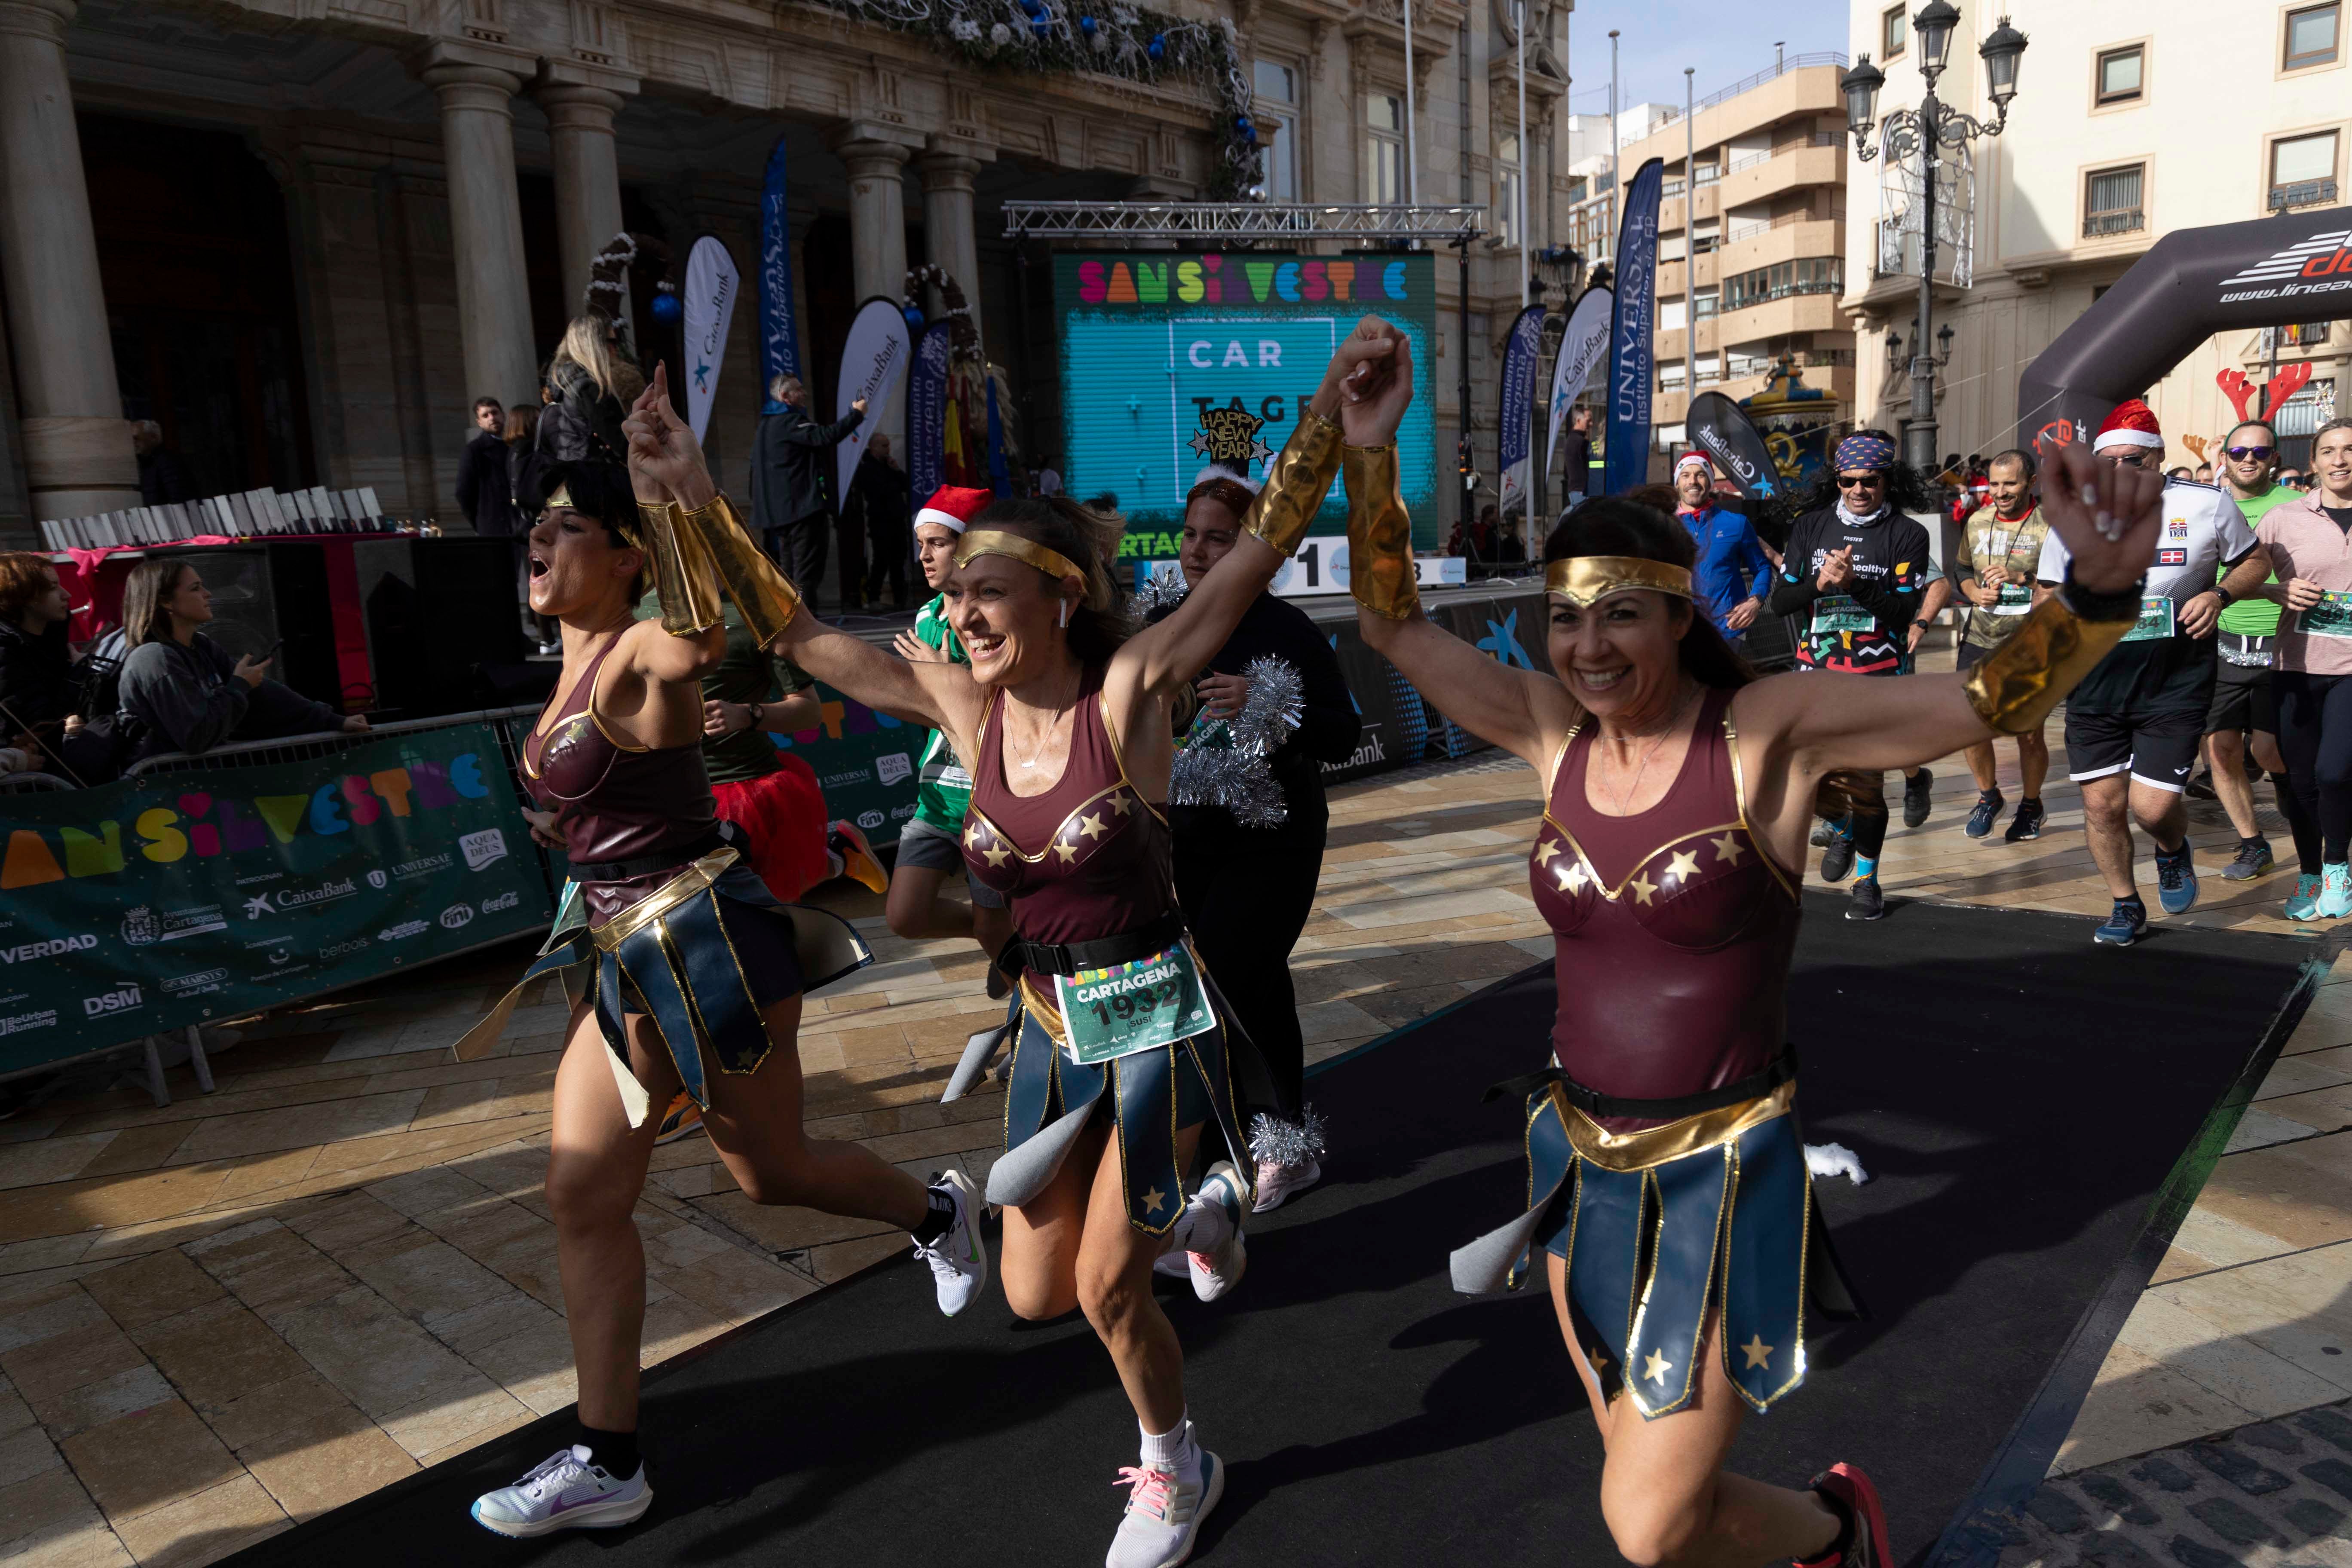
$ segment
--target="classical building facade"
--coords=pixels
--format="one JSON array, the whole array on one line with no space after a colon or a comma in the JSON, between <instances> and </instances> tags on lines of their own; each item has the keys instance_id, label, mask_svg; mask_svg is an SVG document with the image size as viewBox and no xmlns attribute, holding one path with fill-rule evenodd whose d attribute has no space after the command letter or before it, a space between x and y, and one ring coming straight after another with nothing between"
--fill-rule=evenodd
<instances>
[{"instance_id":1,"label":"classical building facade","mask_svg":"<svg viewBox=\"0 0 2352 1568\"><path fill-rule=\"evenodd\" d=\"M1227 100L1202 80L1002 68L885 19L925 8L860 0L748 7L695 0L0 0L0 247L9 374L0 377L0 542L30 542L33 521L136 505L141 479L126 419L156 419L188 491L373 486L389 512L459 526L452 487L476 395L530 399L600 245L624 227L658 236L680 254L701 233L722 238L749 277L756 258L761 178L778 135L785 137L798 330L822 407L856 303L900 292L909 260L938 262L965 283L991 358L1008 367L1034 452L1051 453L1057 427L1049 268L1024 263L1003 235L1007 199L1187 199L1213 190L1231 130ZM1462 428L1457 354L1470 354L1473 443L1491 473L1497 342L1517 303L1526 250L1553 242L1569 182L1550 132L1566 87L1568 0L1528 5L1528 138L1518 138L1512 8L1497 0L1418 0L1410 82L1399 0L1174 0L1170 19L1225 30L1265 142L1270 197L1494 203L1529 178L1529 229L1473 245L1468 342L1461 341L1457 268L1442 265L1441 441ZM742 484L760 399L754 309L738 309L708 442L730 486ZM641 310L637 331L649 354L668 342Z\"/></svg>"},{"instance_id":2,"label":"classical building facade","mask_svg":"<svg viewBox=\"0 0 2352 1568\"><path fill-rule=\"evenodd\" d=\"M1936 319L1954 330L1948 364L1937 372L1939 441L1944 452L1989 454L2012 442L2020 373L2115 280L2169 231L2342 205L2352 136L2352 83L2345 0L2269 0L2221 12L2196 0L2148 0L2125 8L1956 0L1962 14L1937 94L1986 121L1993 118L1977 47L2007 13L2029 38L2005 134L1976 143L1972 165L1950 193L1967 215L1949 230L1940 222ZM1858 210L1847 231L1844 307L1859 337L1857 399L1868 420L1895 430L1908 420L1918 282L1916 217L1905 228L1901 196L1878 195L1886 163L1853 160L1847 173ZM2282 416L2291 457L2352 388L2352 334L2344 321L2320 321L2278 332L2236 332L2210 338L2147 394L2170 439L2167 463L2198 462L2184 436L2213 442L2238 416L2214 378L2231 369L2264 382L2272 363L2312 362L2312 379ZM1908 18L1917 5L1853 0L1850 47L1871 54L1886 74L1879 113L1918 103L1923 87Z\"/></svg>"}]
</instances>

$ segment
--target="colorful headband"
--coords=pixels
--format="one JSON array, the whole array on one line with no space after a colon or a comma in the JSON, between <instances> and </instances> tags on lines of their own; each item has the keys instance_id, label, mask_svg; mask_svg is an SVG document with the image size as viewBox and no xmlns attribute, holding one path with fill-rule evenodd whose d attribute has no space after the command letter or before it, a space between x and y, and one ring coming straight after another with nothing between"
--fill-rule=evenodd
<instances>
[{"instance_id":1,"label":"colorful headband","mask_svg":"<svg viewBox=\"0 0 2352 1568\"><path fill-rule=\"evenodd\" d=\"M1608 595L1629 590L1646 590L1693 600L1692 574L1686 569L1668 563L1636 557L1591 556L1567 558L1551 562L1546 572L1546 594L1557 595L1580 606L1587 608Z\"/></svg>"},{"instance_id":2,"label":"colorful headband","mask_svg":"<svg viewBox=\"0 0 2352 1568\"><path fill-rule=\"evenodd\" d=\"M963 533L954 554L954 563L959 569L985 555L999 555L1023 562L1055 580L1075 576L1084 584L1087 574L1065 556L1034 541L1003 531L977 530Z\"/></svg>"},{"instance_id":3,"label":"colorful headband","mask_svg":"<svg viewBox=\"0 0 2352 1568\"><path fill-rule=\"evenodd\" d=\"M1896 454L1894 443L1881 437L1858 434L1844 438L1835 447L1833 468L1841 472L1851 470L1882 471L1892 466Z\"/></svg>"}]
</instances>

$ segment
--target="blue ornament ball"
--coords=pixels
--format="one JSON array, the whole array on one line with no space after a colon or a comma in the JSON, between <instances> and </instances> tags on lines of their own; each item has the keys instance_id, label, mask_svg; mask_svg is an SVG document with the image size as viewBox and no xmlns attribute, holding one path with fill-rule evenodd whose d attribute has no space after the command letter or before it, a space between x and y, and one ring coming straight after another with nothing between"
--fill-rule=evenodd
<instances>
[{"instance_id":1,"label":"blue ornament ball","mask_svg":"<svg viewBox=\"0 0 2352 1568\"><path fill-rule=\"evenodd\" d=\"M1079 23L1080 32L1090 37L1097 31L1098 24L1096 18L1090 16L1081 17Z\"/></svg>"},{"instance_id":2,"label":"blue ornament ball","mask_svg":"<svg viewBox=\"0 0 2352 1568\"><path fill-rule=\"evenodd\" d=\"M1050 20L1042 15L1033 18L1030 25L1034 34L1040 38L1049 36L1051 29Z\"/></svg>"},{"instance_id":3,"label":"blue ornament ball","mask_svg":"<svg viewBox=\"0 0 2352 1568\"><path fill-rule=\"evenodd\" d=\"M1162 60L1165 51L1165 43L1164 35L1155 34L1149 42L1147 51L1150 58L1155 61Z\"/></svg>"},{"instance_id":4,"label":"blue ornament ball","mask_svg":"<svg viewBox=\"0 0 2352 1568\"><path fill-rule=\"evenodd\" d=\"M926 318L922 310L915 305L910 304L903 307L902 313L911 333L919 335L926 326Z\"/></svg>"},{"instance_id":5,"label":"blue ornament ball","mask_svg":"<svg viewBox=\"0 0 2352 1568\"><path fill-rule=\"evenodd\" d=\"M682 315L682 301L674 291L663 290L656 293L652 300L650 309L652 316L656 321L666 324L677 321Z\"/></svg>"},{"instance_id":6,"label":"blue ornament ball","mask_svg":"<svg viewBox=\"0 0 2352 1568\"><path fill-rule=\"evenodd\" d=\"M1247 116L1237 116L1235 124L1238 136L1245 143L1255 143L1257 139L1257 133L1253 123Z\"/></svg>"}]
</instances>

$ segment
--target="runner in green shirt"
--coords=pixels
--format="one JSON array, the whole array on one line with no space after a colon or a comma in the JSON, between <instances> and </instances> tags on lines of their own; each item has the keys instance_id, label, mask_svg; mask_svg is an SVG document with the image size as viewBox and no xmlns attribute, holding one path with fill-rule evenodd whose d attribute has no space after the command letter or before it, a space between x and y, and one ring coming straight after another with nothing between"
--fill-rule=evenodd
<instances>
[{"instance_id":1,"label":"runner in green shirt","mask_svg":"<svg viewBox=\"0 0 2352 1568\"><path fill-rule=\"evenodd\" d=\"M1987 468L1990 502L1970 517L1956 552L1952 580L1969 605L1956 668L1964 673L2007 640L2032 605L2037 567L2048 526L2033 499L2034 462L2029 451L2013 449L1996 455ZM2016 736L2022 796L2003 838L2010 844L2039 837L2046 816L2040 795L2050 761L2046 739L2038 731ZM1964 829L1969 837L1987 837L2006 803L1997 783L1994 742L1990 738L1968 748L1965 755L1980 794Z\"/></svg>"},{"instance_id":2,"label":"runner in green shirt","mask_svg":"<svg viewBox=\"0 0 2352 1568\"><path fill-rule=\"evenodd\" d=\"M2298 808L2277 746L2275 708L2271 689L2273 644L2280 622L2280 605L2255 595L2226 605L2220 616L2217 634L2218 674L2205 725L2203 757L2210 776L2189 785L2189 794L2220 799L2241 841L2234 858L2221 874L2225 879L2251 880L2273 868L2273 849L2258 824L2252 784L2243 768L2249 748L2257 765L2271 776L2281 808L2291 819ZM2279 459L2278 440L2270 424L2246 420L2231 429L2221 450L2221 488L2235 500L2251 529L2273 506L2300 497L2300 491L2274 483Z\"/></svg>"},{"instance_id":3,"label":"runner in green shirt","mask_svg":"<svg viewBox=\"0 0 2352 1568\"><path fill-rule=\"evenodd\" d=\"M915 815L901 828L886 911L890 931L905 939L970 936L993 959L1013 934L1005 899L967 874L961 835L972 785L970 774L942 731L933 731L922 754ZM947 606L941 589L952 569L953 550L968 519L993 497L985 489L945 486L928 500L916 516L913 529L919 568L934 596L919 611L913 629L898 634L895 651L911 662L970 662L946 619ZM939 897L950 872L966 879L970 906ZM989 994L1004 994L1002 975L991 964Z\"/></svg>"}]
</instances>

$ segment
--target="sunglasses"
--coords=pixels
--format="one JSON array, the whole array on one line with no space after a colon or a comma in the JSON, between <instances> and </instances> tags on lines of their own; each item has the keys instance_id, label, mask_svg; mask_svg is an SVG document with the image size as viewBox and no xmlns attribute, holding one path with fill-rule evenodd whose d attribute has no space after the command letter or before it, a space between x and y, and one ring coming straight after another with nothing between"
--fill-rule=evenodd
<instances>
[{"instance_id":1,"label":"sunglasses","mask_svg":"<svg viewBox=\"0 0 2352 1568\"><path fill-rule=\"evenodd\" d=\"M1877 488L1885 483L1885 476L1875 472L1859 475L1837 475L1836 483L1839 489Z\"/></svg>"},{"instance_id":2,"label":"sunglasses","mask_svg":"<svg viewBox=\"0 0 2352 1568\"><path fill-rule=\"evenodd\" d=\"M2276 455L2277 447L2271 446L2256 447L2231 447L2224 449L2226 456L2234 460L2242 461L2269 458Z\"/></svg>"}]
</instances>

